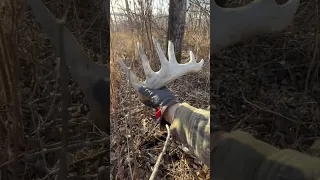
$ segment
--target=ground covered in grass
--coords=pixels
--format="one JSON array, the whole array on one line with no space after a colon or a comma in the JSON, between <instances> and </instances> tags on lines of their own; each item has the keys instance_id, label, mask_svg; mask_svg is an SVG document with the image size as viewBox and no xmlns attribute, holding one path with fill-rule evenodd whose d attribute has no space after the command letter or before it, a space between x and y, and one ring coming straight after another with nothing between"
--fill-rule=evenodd
<instances>
[{"instance_id":1,"label":"ground covered in grass","mask_svg":"<svg viewBox=\"0 0 320 180\"><path fill-rule=\"evenodd\" d=\"M137 99L137 95L128 83L116 60L116 56L125 57L125 62L128 66L131 65L133 72L143 79L145 78L141 64L141 61L137 53L136 42L142 42L130 33L121 33L113 32L111 36L112 57L111 61L112 97L112 132L111 155L112 171L118 178L129 177L132 171L134 179L148 179L152 173L152 169L157 159L163 148L167 133L165 128L162 130L152 117L155 113L154 110L146 107ZM205 63L202 71L190 74L180 78L168 86L178 97L180 101L187 102L196 107L201 108L207 108L209 105L209 88L210 70L208 57L209 55L209 37L204 36L200 37L194 33L190 32L185 35L183 51L183 63L189 60L189 49L194 52L198 60L204 59ZM168 148L156 176L160 179L209 179L209 170L189 154L183 151L184 147L180 144L170 141ZM146 52L148 58L153 64L154 70L159 70L159 60L155 51L151 52L153 47L142 45ZM160 41L163 49L165 49L165 39L161 34L156 33L152 34ZM131 112L131 118L129 115L129 109ZM129 164L132 170L130 171Z\"/></svg>"},{"instance_id":2,"label":"ground covered in grass","mask_svg":"<svg viewBox=\"0 0 320 180\"><path fill-rule=\"evenodd\" d=\"M212 76L211 87L211 94L214 120L226 130L230 130L241 129L264 141L281 148L290 148L314 154L320 153L311 146L318 137L320 128L320 118L318 102L320 101L319 87L319 44L320 38L319 23L319 5L316 4L317 1L302 1L297 14L292 25L281 32L267 35L262 35L236 45L224 50L211 59Z\"/></svg>"},{"instance_id":3,"label":"ground covered in grass","mask_svg":"<svg viewBox=\"0 0 320 180\"><path fill-rule=\"evenodd\" d=\"M6 138L15 135L1 129L1 135L0 179L16 179L29 179L53 179L58 172L59 164L61 141L61 126L62 120L60 115L61 109L61 91L58 84L58 73L54 50L50 40L47 38L46 34L35 20L31 9L26 7L22 12L21 21L18 25L19 35L18 51L19 63L12 65L19 66L18 79L19 77L19 88L22 117L24 125L25 145L19 149L19 160L15 162L12 158L12 149L11 142ZM105 174L108 170L109 166L109 151L106 145L106 135L98 130L90 120L86 118L89 108L85 103L82 93L75 82L70 79L69 84L70 97L71 99L69 110L71 117L69 121L69 151L68 155L69 169L69 179L96 179L99 177L109 177L109 173ZM106 37L104 33L105 27L105 15L103 7L103 1L73 1L70 6L66 25L82 45L91 59L97 62L105 64L108 59L106 55L109 48L104 46ZM53 14L58 18L61 18L66 7L64 1L44 1ZM6 113L11 110L4 107L11 107L0 100L1 114L0 121L7 125L9 121L1 118ZM18 1L22 6L25 1Z\"/></svg>"}]
</instances>

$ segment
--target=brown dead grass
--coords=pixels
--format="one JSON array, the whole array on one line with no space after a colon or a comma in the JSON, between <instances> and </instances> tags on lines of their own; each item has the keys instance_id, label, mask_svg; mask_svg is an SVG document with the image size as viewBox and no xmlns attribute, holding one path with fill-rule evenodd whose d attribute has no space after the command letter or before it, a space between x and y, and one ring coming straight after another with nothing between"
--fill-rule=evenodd
<instances>
[{"instance_id":1,"label":"brown dead grass","mask_svg":"<svg viewBox=\"0 0 320 180\"><path fill-rule=\"evenodd\" d=\"M113 175L119 177L128 177L124 179L130 179L129 166L129 161L127 160L128 152L126 137L128 135L125 121L131 125L131 131L130 138L134 143L133 148L129 148L130 158L134 152L137 164L132 163L134 160L130 161L130 165L135 169L135 179L147 179L151 176L152 169L163 147L166 136L166 129L160 129L157 123L153 120L152 116L155 112L139 102L136 95L132 89L131 100L131 105L129 102L129 88L126 77L120 68L116 60L117 56L125 57L125 63L132 68L135 73L140 77L144 79L144 75L140 60L137 53L137 48L136 44L139 40L131 32L123 33L113 32L111 35L111 48L113 52L111 59L112 80L111 85L114 89L111 97L112 105L112 115L111 122L113 126L112 137L111 161L113 168ZM183 54L184 59L188 59L188 50L192 50L195 54L197 59L205 59L205 64L201 72L190 74L183 77L168 86L179 98L179 100L189 103L198 108L206 108L209 104L209 64L208 60L209 50L209 37L200 37L190 32L185 35ZM181 144L170 141L167 152L157 174L158 179L209 179L209 170L195 159L183 152ZM142 44L147 56L152 63L159 61L157 55L152 53L151 47ZM154 36L162 43L163 50L165 46L165 38L158 36L155 32ZM132 114L131 123L129 123L128 112L129 108ZM155 68L158 70L159 66Z\"/></svg>"},{"instance_id":2,"label":"brown dead grass","mask_svg":"<svg viewBox=\"0 0 320 180\"><path fill-rule=\"evenodd\" d=\"M12 151L11 142L5 147L1 147L0 170L0 179L53 179L57 173L58 161L60 157L59 147L61 147L61 119L60 115L61 107L61 93L60 88L57 89L58 81L56 81L57 73L54 69L56 68L53 46L43 30L36 21L31 10L27 8L21 10L22 16L18 31L17 55L19 59L19 71L15 71L19 81L18 87L20 98L21 109L20 109L24 127L24 135L12 134L25 142L25 146L21 147L18 152L19 158L17 161L8 161L8 157ZM105 137L98 131L94 129L94 124L86 118L89 107L85 104L82 93L75 82L70 79L69 83L70 97L71 101L69 110L70 114L69 127L69 145L75 147L69 149L68 155L69 169L69 177L77 179L95 179L105 172L109 165L108 150L103 141L99 141ZM78 40L83 46L90 58L98 63L105 62L106 57L102 57L106 50L101 46L101 41L106 38L100 34L103 24L103 12L101 8L103 1L73 1L67 20L66 25L74 34ZM62 17L64 8L63 1L44 1L53 14L58 18ZM9 119L3 118L3 114L10 110L11 105L0 102L0 119L8 130L10 123ZM44 154L40 153L42 148L49 151ZM0 87L0 95L4 91L0 85ZM90 145L86 144L94 141L98 141Z\"/></svg>"},{"instance_id":3,"label":"brown dead grass","mask_svg":"<svg viewBox=\"0 0 320 180\"><path fill-rule=\"evenodd\" d=\"M319 92L319 46L320 38L319 23L319 4L316 5L317 1L308 1L302 0L298 11L292 25L281 32L266 35L262 35L240 43L223 51L212 58L212 71L211 92L213 113L215 122L220 124L226 130L241 129L266 142L281 148L289 148L308 153L312 153L309 146L319 137L320 117L319 108L318 104L320 99Z\"/></svg>"}]
</instances>

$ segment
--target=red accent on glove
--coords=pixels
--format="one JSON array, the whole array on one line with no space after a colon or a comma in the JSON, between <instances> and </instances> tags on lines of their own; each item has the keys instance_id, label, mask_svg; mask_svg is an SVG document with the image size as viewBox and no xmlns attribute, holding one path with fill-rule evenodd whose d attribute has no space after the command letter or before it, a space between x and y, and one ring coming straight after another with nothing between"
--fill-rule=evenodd
<instances>
[{"instance_id":1,"label":"red accent on glove","mask_svg":"<svg viewBox=\"0 0 320 180\"><path fill-rule=\"evenodd\" d=\"M155 115L155 118L158 119L161 117L161 110L159 106Z\"/></svg>"}]
</instances>

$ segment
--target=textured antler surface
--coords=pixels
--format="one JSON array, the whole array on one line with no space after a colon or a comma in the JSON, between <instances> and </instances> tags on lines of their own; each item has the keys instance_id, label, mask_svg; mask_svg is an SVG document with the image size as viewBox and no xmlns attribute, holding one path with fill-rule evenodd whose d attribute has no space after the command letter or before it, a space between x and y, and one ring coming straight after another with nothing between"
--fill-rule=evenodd
<instances>
[{"instance_id":1,"label":"textured antler surface","mask_svg":"<svg viewBox=\"0 0 320 180\"><path fill-rule=\"evenodd\" d=\"M223 8L219 6L212 0L210 4L211 8L211 34L212 41L211 45L212 53L216 53L222 49L232 45L250 36L252 36L265 33L269 33L282 30L286 27L291 23L298 8L301 0L290 0L286 3L282 5L278 5L275 0L256 0L243 7L235 8Z\"/></svg>"},{"instance_id":2,"label":"textured antler surface","mask_svg":"<svg viewBox=\"0 0 320 180\"><path fill-rule=\"evenodd\" d=\"M190 51L190 61L185 64L181 64L177 63L175 55L173 42L169 41L168 48L168 53L169 61L168 61L159 44L157 40L153 37L153 41L160 60L161 66L160 70L158 72L154 72L151 68L148 60L141 46L138 43L138 49L146 77L146 81L140 82L135 74L124 64L123 60L119 58L120 66L130 80L133 86L136 90L143 85L149 88L154 89L158 89L172 82L182 76L188 73L193 72L198 72L202 67L204 62L202 59L198 64L192 51ZM130 77L129 75L130 72Z\"/></svg>"}]
</instances>

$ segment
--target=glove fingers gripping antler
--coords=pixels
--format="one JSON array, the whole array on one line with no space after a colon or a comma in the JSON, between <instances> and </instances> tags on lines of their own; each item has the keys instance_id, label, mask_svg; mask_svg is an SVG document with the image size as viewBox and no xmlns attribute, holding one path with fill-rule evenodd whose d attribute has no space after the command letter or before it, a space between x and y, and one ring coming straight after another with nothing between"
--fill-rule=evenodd
<instances>
[{"instance_id":1,"label":"glove fingers gripping antler","mask_svg":"<svg viewBox=\"0 0 320 180\"><path fill-rule=\"evenodd\" d=\"M159 71L155 72L151 69L149 62L142 48L138 42L138 49L141 60L146 77L146 80L143 82L139 81L137 77L125 64L122 59L118 58L119 63L121 68L126 74L128 78L130 78L131 83L134 88L138 91L141 86L145 86L152 89L158 89L165 86L170 83L182 76L188 73L193 72L198 72L202 67L204 62L203 58L198 64L192 51L190 51L190 59L188 63L182 64L178 63L175 56L174 47L173 43L169 40L168 47L168 53L169 61L165 56L157 40L154 37L153 40L154 44L161 63L161 67Z\"/></svg>"}]
</instances>

